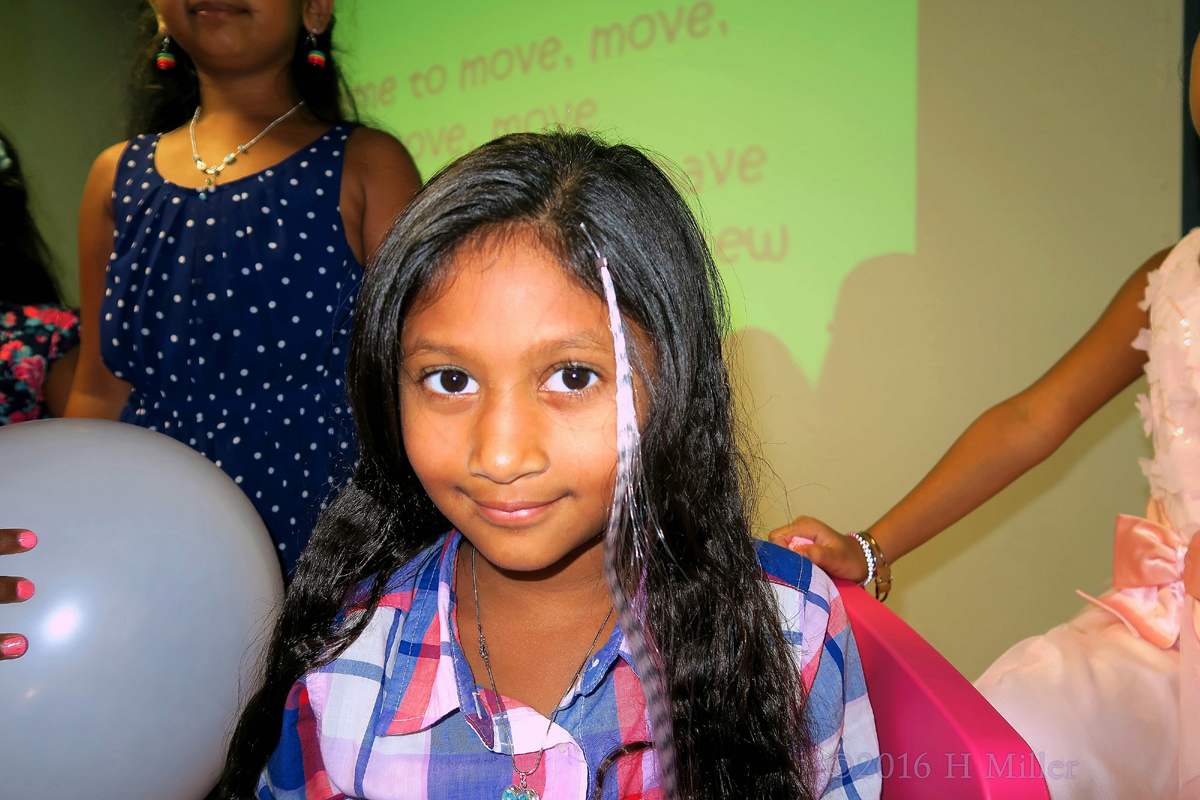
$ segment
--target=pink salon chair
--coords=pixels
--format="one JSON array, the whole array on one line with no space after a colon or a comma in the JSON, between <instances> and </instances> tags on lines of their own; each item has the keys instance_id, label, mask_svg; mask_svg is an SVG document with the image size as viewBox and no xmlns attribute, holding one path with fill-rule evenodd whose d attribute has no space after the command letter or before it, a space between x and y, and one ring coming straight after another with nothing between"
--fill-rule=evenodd
<instances>
[{"instance_id":1,"label":"pink salon chair","mask_svg":"<svg viewBox=\"0 0 1200 800\"><path fill-rule=\"evenodd\" d=\"M883 800L1050 800L1044 770L1025 741L960 673L908 625L858 585L837 580L858 646L875 715L881 752Z\"/></svg>"}]
</instances>

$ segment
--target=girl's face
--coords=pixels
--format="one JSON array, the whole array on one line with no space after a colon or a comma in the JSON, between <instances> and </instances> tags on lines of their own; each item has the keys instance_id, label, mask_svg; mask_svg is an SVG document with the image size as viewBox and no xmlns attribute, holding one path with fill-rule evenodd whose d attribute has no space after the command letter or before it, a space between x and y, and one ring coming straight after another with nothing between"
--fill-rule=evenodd
<instances>
[{"instance_id":1,"label":"girl's face","mask_svg":"<svg viewBox=\"0 0 1200 800\"><path fill-rule=\"evenodd\" d=\"M453 276L438 294L414 307L403 324L401 418L404 447L416 474L438 508L492 564L503 570L529 572L550 568L603 532L613 489L617 459L614 350L604 302L572 280L558 261L532 238L515 238L464 246L449 269Z\"/></svg>"},{"instance_id":2,"label":"girl's face","mask_svg":"<svg viewBox=\"0 0 1200 800\"><path fill-rule=\"evenodd\" d=\"M300 28L324 30L332 12L333 0L156 0L155 5L166 33L170 34L201 69L210 72L247 72L289 62L294 52L296 37Z\"/></svg>"}]
</instances>

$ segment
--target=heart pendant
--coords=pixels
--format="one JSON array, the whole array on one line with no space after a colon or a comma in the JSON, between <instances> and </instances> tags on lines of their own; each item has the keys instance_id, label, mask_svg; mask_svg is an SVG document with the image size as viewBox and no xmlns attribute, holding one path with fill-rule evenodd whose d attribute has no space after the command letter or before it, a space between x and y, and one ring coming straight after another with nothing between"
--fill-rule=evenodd
<instances>
[{"instance_id":1,"label":"heart pendant","mask_svg":"<svg viewBox=\"0 0 1200 800\"><path fill-rule=\"evenodd\" d=\"M501 800L540 800L539 794L534 790L529 788L521 789L514 785L506 788L502 794Z\"/></svg>"}]
</instances>

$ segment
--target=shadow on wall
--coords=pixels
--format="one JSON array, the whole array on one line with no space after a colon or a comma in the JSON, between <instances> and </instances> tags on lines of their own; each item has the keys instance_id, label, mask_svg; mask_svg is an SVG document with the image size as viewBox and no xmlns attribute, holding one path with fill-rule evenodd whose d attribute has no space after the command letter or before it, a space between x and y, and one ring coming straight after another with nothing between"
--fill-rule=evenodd
<instances>
[{"instance_id":1,"label":"shadow on wall","mask_svg":"<svg viewBox=\"0 0 1200 800\"><path fill-rule=\"evenodd\" d=\"M757 516L762 534L801 513L815 516L842 530L869 525L911 488L978 413L1029 382L999 391L989 374L1019 372L1018 363L1031 360L1004 337L978 336L969 321L977 315L985 320L998 304L1013 308L1011 297L988 302L995 277L945 266L947 260L888 254L862 263L845 281L831 328L832 340L819 385L814 390L779 338L754 327L736 334L734 347L739 399L772 470L765 478ZM1121 505L1125 493L1111 493L1110 483L1127 487L1138 479L1137 457L1148 455L1133 402L1136 385L1099 411L1053 456L967 518L901 562L891 605L972 679L1009 644L1064 620L1080 605L1072 589L1100 591L1096 575L1108 575L1114 515L1142 510ZM1082 507L1088 519L1076 519Z\"/></svg>"}]
</instances>

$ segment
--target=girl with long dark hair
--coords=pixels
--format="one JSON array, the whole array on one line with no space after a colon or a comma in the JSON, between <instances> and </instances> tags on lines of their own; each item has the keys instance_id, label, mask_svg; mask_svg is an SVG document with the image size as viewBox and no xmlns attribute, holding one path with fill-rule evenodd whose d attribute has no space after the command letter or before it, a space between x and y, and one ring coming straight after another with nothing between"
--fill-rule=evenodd
<instances>
[{"instance_id":1,"label":"girl with long dark hair","mask_svg":"<svg viewBox=\"0 0 1200 800\"><path fill-rule=\"evenodd\" d=\"M835 586L805 559L751 537L748 516L750 480L738 439L722 346L728 323L721 281L692 212L662 170L632 146L610 146L582 132L508 135L464 156L434 177L397 222L364 284L349 364L349 391L361 440L361 459L353 479L323 516L301 560L270 648L262 686L248 703L233 738L222 784L224 797L322 798L756 798L879 797L878 745L857 651Z\"/></svg>"},{"instance_id":2,"label":"girl with long dark hair","mask_svg":"<svg viewBox=\"0 0 1200 800\"><path fill-rule=\"evenodd\" d=\"M0 426L61 414L66 404L79 351L79 319L75 312L62 305L58 287L51 273L49 250L35 224L30 207L28 186L14 145L7 136L0 132ZM0 555L24 553L36 546L37 537L31 530L0 528ZM34 583L18 576L0 576L0 604L22 602L34 596ZM0 661L21 657L27 650L28 642L23 634L0 632Z\"/></svg>"},{"instance_id":3,"label":"girl with long dark hair","mask_svg":"<svg viewBox=\"0 0 1200 800\"><path fill-rule=\"evenodd\" d=\"M357 125L332 46L333 0L158 0L147 7L142 50L133 83L132 139L102 152L89 175L80 214L80 278L83 325L82 353L67 415L118 419L170 435L209 457L238 483L252 500L276 543L283 567L290 574L325 499L351 468L356 448L344 398L345 359L361 275L388 226L420 185L416 169L404 148L390 135Z\"/></svg>"},{"instance_id":4,"label":"girl with long dark hair","mask_svg":"<svg viewBox=\"0 0 1200 800\"><path fill-rule=\"evenodd\" d=\"M66 406L79 350L79 320L76 313L63 305L58 287L51 273L49 249L37 228L30 209L28 187L16 149L8 137L0 133L0 425L51 416L61 416Z\"/></svg>"}]
</instances>

